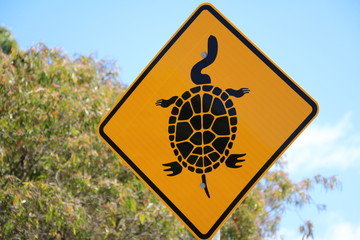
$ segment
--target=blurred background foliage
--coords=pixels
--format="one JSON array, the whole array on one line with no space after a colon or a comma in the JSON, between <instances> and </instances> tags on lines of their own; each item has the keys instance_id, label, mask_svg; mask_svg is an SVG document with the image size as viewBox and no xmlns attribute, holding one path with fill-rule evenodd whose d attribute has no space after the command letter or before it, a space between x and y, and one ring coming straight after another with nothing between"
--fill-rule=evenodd
<instances>
[{"instance_id":1,"label":"blurred background foliage","mask_svg":"<svg viewBox=\"0 0 360 240\"><path fill-rule=\"evenodd\" d=\"M119 83L118 68L114 62L103 60L98 60L91 56L77 56L70 58L61 49L51 49L43 44L39 44L25 51L19 49L15 39L6 28L0 26L0 205L0 239L194 239L185 228L157 198L152 194L100 139L96 134L97 125L109 109L123 93L126 87ZM298 182L293 182L286 171L286 161L282 158L264 177L221 229L221 239L277 239L281 216L287 208L301 209L303 205L314 204L322 211L326 206L314 203L311 197L311 190L317 185L331 190L339 186L337 178L318 175ZM305 238L314 236L311 221L302 221L298 231Z\"/></svg>"},{"instance_id":2,"label":"blurred background foliage","mask_svg":"<svg viewBox=\"0 0 360 240\"><path fill-rule=\"evenodd\" d=\"M18 44L16 40L10 31L6 28L0 25L0 47L2 51L6 54L8 54L10 53L12 49L18 49Z\"/></svg>"}]
</instances>

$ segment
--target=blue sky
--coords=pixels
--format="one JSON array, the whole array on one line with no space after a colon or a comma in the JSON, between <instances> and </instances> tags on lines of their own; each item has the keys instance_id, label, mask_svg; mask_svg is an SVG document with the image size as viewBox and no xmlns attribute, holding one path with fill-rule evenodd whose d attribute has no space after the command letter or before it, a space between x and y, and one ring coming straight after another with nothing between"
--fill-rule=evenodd
<instances>
[{"instance_id":1,"label":"blue sky","mask_svg":"<svg viewBox=\"0 0 360 240\"><path fill-rule=\"evenodd\" d=\"M359 191L360 159L360 96L359 92L360 68L360 1L353 0L281 1L226 1L210 1L216 7L261 49L267 55L311 95L317 100L320 106L320 112L317 118L290 148L285 154L289 163L289 171L294 181L320 173L326 176L337 175L343 184L342 190L330 192L315 188L314 197L315 202L327 204L327 211L319 213L315 207L308 207L297 212L289 210L280 229L284 239L301 239L297 232L301 219L311 219L315 225L315 239L340 239L351 240L360 239L360 195ZM70 56L76 53L87 55L94 53L100 58L116 60L121 69L121 81L129 85L138 75L173 34L201 2L184 0L164 1L40 1L10 1L2 0L0 4L0 23L11 30L22 48L26 49L40 41L51 47L62 47Z\"/></svg>"}]
</instances>

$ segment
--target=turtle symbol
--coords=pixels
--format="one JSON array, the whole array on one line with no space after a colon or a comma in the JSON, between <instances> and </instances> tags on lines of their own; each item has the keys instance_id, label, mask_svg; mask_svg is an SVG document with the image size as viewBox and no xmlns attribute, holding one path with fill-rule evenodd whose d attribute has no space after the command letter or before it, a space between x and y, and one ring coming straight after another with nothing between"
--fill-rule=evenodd
<instances>
[{"instance_id":1,"label":"turtle symbol","mask_svg":"<svg viewBox=\"0 0 360 240\"><path fill-rule=\"evenodd\" d=\"M210 198L210 194L206 182L206 174L218 168L224 162L228 168L238 168L243 165L238 164L246 160L240 158L247 154L229 154L236 136L237 124L236 110L230 97L234 97L239 98L251 91L247 88L242 88L238 90L230 89L223 90L217 87L210 85L211 79L209 75L201 73L201 70L214 62L217 55L218 45L216 37L211 35L208 39L208 52L203 54L203 59L194 65L191 71L191 79L197 86L185 92L180 96L174 96L167 100L161 99L156 102L156 105L165 108L175 104L172 109L168 129L170 144L177 159L178 160L163 164L166 168L163 170L169 172L168 176L174 176L181 173L184 168L194 173L201 174L202 180L200 187L203 188L208 198Z\"/></svg>"}]
</instances>

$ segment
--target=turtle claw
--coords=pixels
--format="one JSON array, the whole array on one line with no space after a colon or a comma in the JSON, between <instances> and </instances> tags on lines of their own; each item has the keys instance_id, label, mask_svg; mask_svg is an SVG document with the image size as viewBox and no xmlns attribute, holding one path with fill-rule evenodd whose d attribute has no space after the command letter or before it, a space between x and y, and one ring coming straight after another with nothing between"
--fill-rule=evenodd
<instances>
[{"instance_id":1,"label":"turtle claw","mask_svg":"<svg viewBox=\"0 0 360 240\"><path fill-rule=\"evenodd\" d=\"M241 165L237 165L237 163L243 162L246 160L242 159L237 159L244 156L247 154L233 154L231 155L227 158L226 162L225 162L227 167L232 168L239 168L243 166Z\"/></svg>"},{"instance_id":2,"label":"turtle claw","mask_svg":"<svg viewBox=\"0 0 360 240\"><path fill-rule=\"evenodd\" d=\"M164 169L164 171L171 171L172 173L166 175L169 176L173 176L177 175L182 172L182 166L177 162L171 162L169 163L164 164L162 165L169 168Z\"/></svg>"},{"instance_id":3,"label":"turtle claw","mask_svg":"<svg viewBox=\"0 0 360 240\"><path fill-rule=\"evenodd\" d=\"M160 100L157 100L155 104L157 106L161 106L165 104L163 103L167 100L163 99L158 99Z\"/></svg>"}]
</instances>

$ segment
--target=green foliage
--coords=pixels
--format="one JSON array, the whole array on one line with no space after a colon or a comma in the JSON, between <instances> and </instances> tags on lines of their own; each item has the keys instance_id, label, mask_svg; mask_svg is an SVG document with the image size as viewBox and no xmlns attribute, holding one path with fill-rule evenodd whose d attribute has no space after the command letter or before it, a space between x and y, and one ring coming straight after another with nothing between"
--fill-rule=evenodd
<instances>
[{"instance_id":1,"label":"green foliage","mask_svg":"<svg viewBox=\"0 0 360 240\"><path fill-rule=\"evenodd\" d=\"M9 30L2 26L0 26L0 50L1 50L6 54L10 54L13 48L14 49L18 49L18 44L17 42Z\"/></svg>"},{"instance_id":2,"label":"green foliage","mask_svg":"<svg viewBox=\"0 0 360 240\"><path fill-rule=\"evenodd\" d=\"M187 234L183 227L170 228L174 219L171 215L136 178L127 168L123 167L118 159L100 139L96 134L97 125L102 117L109 109L123 92L123 87L117 83L117 72L114 64L104 61L97 61L91 57L80 56L73 60L69 59L61 50L49 49L43 45L39 45L24 52L13 52L9 55L0 54L0 108L0 133L1 137L0 162L0 239L158 239Z\"/></svg>"},{"instance_id":3,"label":"green foliage","mask_svg":"<svg viewBox=\"0 0 360 240\"><path fill-rule=\"evenodd\" d=\"M97 124L125 89L117 81L117 68L112 62L98 61L91 57L79 56L71 60L59 49L50 49L40 44L26 51L12 51L7 54L0 52L0 239L192 239L191 235L133 174L128 170L99 138L96 134ZM313 204L309 191L317 184L333 190L337 183L336 178L324 178L320 175L297 183L292 182L283 168L287 164L282 160L254 189L221 230L223 239L266 239L276 236L282 214L289 205L300 208L306 204ZM312 237L312 226L310 221L300 227L300 232L306 237Z\"/></svg>"},{"instance_id":4,"label":"green foliage","mask_svg":"<svg viewBox=\"0 0 360 240\"><path fill-rule=\"evenodd\" d=\"M333 190L341 185L337 178L334 176L328 178L318 175L311 178L307 178L297 182L291 180L288 173L284 170L288 164L282 157L275 165L253 189L238 209L234 213L230 219L221 230L222 239L277 239L281 219L286 210L291 209L300 209L306 205L315 205L319 211L325 210L325 205L316 203L311 196L311 191L317 185L328 190ZM299 233L303 235L303 239L313 238L313 226L310 220L303 222L299 229Z\"/></svg>"}]
</instances>

